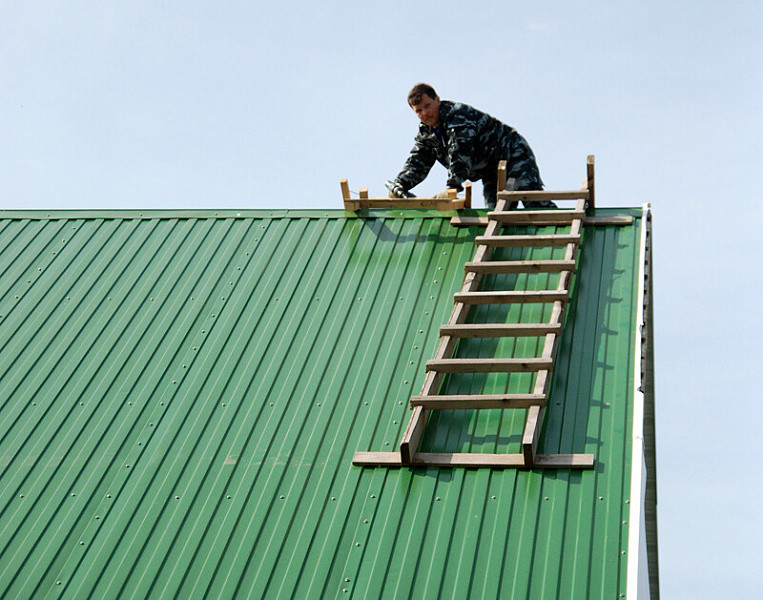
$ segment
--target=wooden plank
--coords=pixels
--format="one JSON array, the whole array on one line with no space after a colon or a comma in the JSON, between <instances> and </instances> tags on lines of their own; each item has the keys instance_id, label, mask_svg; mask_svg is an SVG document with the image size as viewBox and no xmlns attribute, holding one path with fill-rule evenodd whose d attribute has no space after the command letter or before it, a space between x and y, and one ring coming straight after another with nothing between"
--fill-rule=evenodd
<instances>
[{"instance_id":1,"label":"wooden plank","mask_svg":"<svg viewBox=\"0 0 763 600\"><path fill-rule=\"evenodd\" d=\"M591 209L595 208L595 197L594 164L594 155L589 155L587 158L587 186L589 193L589 199L588 204Z\"/></svg>"},{"instance_id":2,"label":"wooden plank","mask_svg":"<svg viewBox=\"0 0 763 600\"><path fill-rule=\"evenodd\" d=\"M464 267L467 272L472 272L484 274L489 273L524 273L557 272L574 270L576 265L574 260L529 260L525 261L496 261L474 262L467 262Z\"/></svg>"},{"instance_id":3,"label":"wooden plank","mask_svg":"<svg viewBox=\"0 0 763 600\"><path fill-rule=\"evenodd\" d=\"M424 406L433 410L452 409L522 409L534 406L545 406L547 396L535 394L478 394L474 395L446 395L424 396L412 396L410 400L410 406Z\"/></svg>"},{"instance_id":4,"label":"wooden plank","mask_svg":"<svg viewBox=\"0 0 763 600\"><path fill-rule=\"evenodd\" d=\"M512 211L491 211L486 214L489 220L497 220L505 225L510 224L520 225L541 223L546 224L556 224L563 225L571 223L574 219L581 219L585 217L585 213L577 210L516 210Z\"/></svg>"},{"instance_id":5,"label":"wooden plank","mask_svg":"<svg viewBox=\"0 0 763 600\"><path fill-rule=\"evenodd\" d=\"M572 235L580 235L582 231L583 221L584 223L584 217L579 218L581 219L576 219L571 223L570 232L568 232ZM577 205L577 212L584 214L584 201L580 200ZM573 252L575 249L573 247Z\"/></svg>"},{"instance_id":6,"label":"wooden plank","mask_svg":"<svg viewBox=\"0 0 763 600\"><path fill-rule=\"evenodd\" d=\"M538 372L534 389L533 395L536 396L548 397L550 390L550 382L551 384L550 372L546 370Z\"/></svg>"},{"instance_id":7,"label":"wooden plank","mask_svg":"<svg viewBox=\"0 0 763 600\"><path fill-rule=\"evenodd\" d=\"M454 453L419 453L414 457L413 466L450 467L480 467L503 468L520 468L525 467L524 458L522 454L455 453Z\"/></svg>"},{"instance_id":8,"label":"wooden plank","mask_svg":"<svg viewBox=\"0 0 763 600\"><path fill-rule=\"evenodd\" d=\"M413 408L411 417L402 437L400 444L400 454L403 464L410 464L416 452L426 424L429 413L429 409L419 406ZM425 388L427 384L425 381Z\"/></svg>"},{"instance_id":9,"label":"wooden plank","mask_svg":"<svg viewBox=\"0 0 763 600\"><path fill-rule=\"evenodd\" d=\"M356 452L353 458L353 464L358 466L377 467L399 467L406 466L417 467L466 468L529 468L560 469L588 469L594 466L594 454L537 454L533 465L526 465L523 454L451 453L416 453L408 465L403 462L400 452Z\"/></svg>"},{"instance_id":10,"label":"wooden plank","mask_svg":"<svg viewBox=\"0 0 763 600\"><path fill-rule=\"evenodd\" d=\"M527 465L522 454L455 453L454 453L419 453L414 457L413 466L459 467L524 468L582 469L593 468L594 458L592 454L576 454L536 455L534 465Z\"/></svg>"},{"instance_id":11,"label":"wooden plank","mask_svg":"<svg viewBox=\"0 0 763 600\"><path fill-rule=\"evenodd\" d=\"M399 198L381 197L369 197L368 187L359 189L359 199L351 199L348 179L341 179L340 184L342 196L346 210L355 211L362 208L367 209L372 208L403 209L407 208L420 209L457 210L464 208L466 200L458 199L456 190L449 190L450 194L448 199L429 197ZM468 183L468 199L471 203L471 183Z\"/></svg>"},{"instance_id":12,"label":"wooden plank","mask_svg":"<svg viewBox=\"0 0 763 600\"><path fill-rule=\"evenodd\" d=\"M446 210L460 210L464 208L465 200L461 199L454 199L450 200L441 200L437 205L437 210L445 211Z\"/></svg>"},{"instance_id":13,"label":"wooden plank","mask_svg":"<svg viewBox=\"0 0 763 600\"><path fill-rule=\"evenodd\" d=\"M546 290L538 291L484 291L461 293L454 293L454 301L469 304L491 304L514 303L548 303L558 301L566 301L568 297L568 292L564 291Z\"/></svg>"},{"instance_id":14,"label":"wooden plank","mask_svg":"<svg viewBox=\"0 0 763 600\"><path fill-rule=\"evenodd\" d=\"M356 452L353 458L353 464L359 466L367 466L400 467L404 466L419 467L479 467L502 468L521 468L525 467L523 454L451 453L416 453L408 463L404 462L400 453L394 452Z\"/></svg>"},{"instance_id":15,"label":"wooden plank","mask_svg":"<svg viewBox=\"0 0 763 600\"><path fill-rule=\"evenodd\" d=\"M398 467L403 465L400 452L378 452L358 451L353 454L352 464L358 466L371 466Z\"/></svg>"},{"instance_id":16,"label":"wooden plank","mask_svg":"<svg viewBox=\"0 0 763 600\"><path fill-rule=\"evenodd\" d=\"M488 221L487 217L458 216L453 216L450 221L452 226L461 227L467 227L474 226L483 227L488 225Z\"/></svg>"},{"instance_id":17,"label":"wooden plank","mask_svg":"<svg viewBox=\"0 0 763 600\"><path fill-rule=\"evenodd\" d=\"M522 451L526 464L530 465L534 465L538 441L540 436L540 431L542 423L543 413L543 408L538 406L534 406L529 408L522 440Z\"/></svg>"},{"instance_id":18,"label":"wooden plank","mask_svg":"<svg viewBox=\"0 0 763 600\"><path fill-rule=\"evenodd\" d=\"M475 244L483 244L495 247L533 247L562 246L571 243L580 243L581 235L559 234L551 235L504 235L488 237L489 236L475 236Z\"/></svg>"},{"instance_id":19,"label":"wooden plank","mask_svg":"<svg viewBox=\"0 0 763 600\"><path fill-rule=\"evenodd\" d=\"M597 216L587 217L584 221L584 225L589 226L625 226L633 224L633 217L628 215L617 215L615 216Z\"/></svg>"},{"instance_id":20,"label":"wooden plank","mask_svg":"<svg viewBox=\"0 0 763 600\"><path fill-rule=\"evenodd\" d=\"M352 201L360 207L358 208L369 209L426 209L449 210L459 210L464 208L464 200L462 199L420 198L371 198L362 198Z\"/></svg>"},{"instance_id":21,"label":"wooden plank","mask_svg":"<svg viewBox=\"0 0 763 600\"><path fill-rule=\"evenodd\" d=\"M590 216L583 219L584 226L626 226L631 225L633 221L633 217L628 215L618 215L614 216ZM462 216L455 216L451 218L451 225L457 227L486 226L490 220L486 217ZM552 225L555 223L535 223L532 225Z\"/></svg>"},{"instance_id":22,"label":"wooden plank","mask_svg":"<svg viewBox=\"0 0 763 600\"><path fill-rule=\"evenodd\" d=\"M552 314L549 320L549 324L561 324L562 315L563 311L563 304L560 302L554 304L554 306L552 310ZM568 273L564 274L568 276L565 279L569 277ZM547 350L544 346L544 352ZM562 284L560 281L560 287Z\"/></svg>"},{"instance_id":23,"label":"wooden plank","mask_svg":"<svg viewBox=\"0 0 763 600\"><path fill-rule=\"evenodd\" d=\"M549 333L559 333L562 325L558 324L537 323L519 324L508 323L510 324L466 324L444 325L440 327L440 335L447 335L457 337L510 337L543 336Z\"/></svg>"},{"instance_id":24,"label":"wooden plank","mask_svg":"<svg viewBox=\"0 0 763 600\"><path fill-rule=\"evenodd\" d=\"M536 453L541 431L545 405L539 406L530 407L527 414L522 441L522 452L525 458L527 464L534 465L536 461ZM550 373L547 369L539 372L536 378L534 390L535 394L543 394L546 398L550 391ZM544 358L550 358L553 362L555 353L557 336L552 334L546 337L543 354Z\"/></svg>"},{"instance_id":25,"label":"wooden plank","mask_svg":"<svg viewBox=\"0 0 763 600\"><path fill-rule=\"evenodd\" d=\"M582 199L588 200L589 196L589 190L585 189L579 189L577 190L528 190L506 191L499 191L496 196L500 199L504 199L510 202L521 201L525 202L542 201L546 200L553 201L573 200Z\"/></svg>"},{"instance_id":26,"label":"wooden plank","mask_svg":"<svg viewBox=\"0 0 763 600\"><path fill-rule=\"evenodd\" d=\"M351 212L355 212L359 207L356 203L351 200L349 187L347 178L340 181L340 186L345 210Z\"/></svg>"},{"instance_id":27,"label":"wooden plank","mask_svg":"<svg viewBox=\"0 0 763 600\"><path fill-rule=\"evenodd\" d=\"M465 191L464 200L464 208L468 209L472 208L472 183L467 181L464 185L464 193Z\"/></svg>"},{"instance_id":28,"label":"wooden plank","mask_svg":"<svg viewBox=\"0 0 763 600\"><path fill-rule=\"evenodd\" d=\"M453 373L502 372L532 372L553 368L553 361L541 358L445 358L426 361L426 370L431 371Z\"/></svg>"},{"instance_id":29,"label":"wooden plank","mask_svg":"<svg viewBox=\"0 0 763 600\"><path fill-rule=\"evenodd\" d=\"M527 464L534 465L541 431L544 412L544 406L533 406L528 410L522 442L522 452ZM558 347L559 336L553 333L545 335L542 358L554 364ZM539 372L536 378L533 394L541 394L547 397L550 391L551 380L549 371L545 370ZM554 303L549 323L562 325L565 305L560 301ZM567 271L560 276L556 291L569 293L569 286L571 279L571 272ZM573 261L577 250L577 244L571 243L566 246L565 260ZM580 232L582 221L578 219L571 224L571 233L576 235ZM582 208L584 200L580 199L578 203L578 209Z\"/></svg>"},{"instance_id":30,"label":"wooden plank","mask_svg":"<svg viewBox=\"0 0 763 600\"><path fill-rule=\"evenodd\" d=\"M505 189L507 178L507 160L501 160L498 165L497 186L496 190L500 191Z\"/></svg>"},{"instance_id":31,"label":"wooden plank","mask_svg":"<svg viewBox=\"0 0 763 600\"><path fill-rule=\"evenodd\" d=\"M565 221L560 223L558 219L545 219L537 218L531 223L515 223L507 222L501 223L505 226L512 226L517 228L526 226L541 227L551 226L555 227L568 226L570 223L570 221Z\"/></svg>"},{"instance_id":32,"label":"wooden plank","mask_svg":"<svg viewBox=\"0 0 763 600\"><path fill-rule=\"evenodd\" d=\"M533 468L566 469L584 469L593 468L595 460L593 454L587 454L582 453L578 454L536 454L534 458Z\"/></svg>"}]
</instances>

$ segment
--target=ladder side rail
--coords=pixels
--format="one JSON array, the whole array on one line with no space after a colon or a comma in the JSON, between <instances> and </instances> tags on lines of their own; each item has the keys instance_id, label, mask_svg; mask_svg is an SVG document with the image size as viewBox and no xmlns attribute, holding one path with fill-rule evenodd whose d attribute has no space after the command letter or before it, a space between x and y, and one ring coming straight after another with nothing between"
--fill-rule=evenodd
<instances>
[{"instance_id":1,"label":"ladder side rail","mask_svg":"<svg viewBox=\"0 0 763 600\"><path fill-rule=\"evenodd\" d=\"M587 187L589 194L588 204L589 208L594 209L595 207L595 192L594 161L594 155L589 155L587 158L586 168L587 166Z\"/></svg>"},{"instance_id":2,"label":"ladder side rail","mask_svg":"<svg viewBox=\"0 0 763 600\"><path fill-rule=\"evenodd\" d=\"M522 452L528 465L534 465L536 458L537 448L543 421L545 407L541 406L529 407L522 442ZM560 336L556 333L549 333L545 336L542 357L555 362ZM551 383L550 370L538 372L533 393L548 395ZM562 325L566 305L560 301L555 303L549 323ZM571 271L561 273L557 287L558 292L564 291L569 295L571 280ZM578 243L569 243L566 248L564 260L573 262L576 258ZM577 219L572 222L570 233L578 236L582 228L582 219ZM584 207L585 199L579 199L577 207L578 211Z\"/></svg>"},{"instance_id":3,"label":"ladder side rail","mask_svg":"<svg viewBox=\"0 0 763 600\"><path fill-rule=\"evenodd\" d=\"M413 460L423 433L430 409L420 406L414 406L413 412L400 443L401 461L405 464L410 464ZM428 396L436 394L444 376L441 372L428 371L426 375L420 396ZM434 359L442 359L451 354L455 348L458 338L448 335L441 338L436 354ZM447 324L456 325L464 323L470 306L460 303L456 303ZM482 276L477 273L467 273L461 291L465 293L476 291ZM492 248L485 246L478 246L473 260L479 262L488 260L492 253ZM489 221L485 231L485 235L492 236L497 234L503 225L496 221ZM502 210L506 209L507 203L503 200L498 203ZM504 164L504 180L505 178L505 162ZM499 183L501 178L499 167Z\"/></svg>"}]
</instances>

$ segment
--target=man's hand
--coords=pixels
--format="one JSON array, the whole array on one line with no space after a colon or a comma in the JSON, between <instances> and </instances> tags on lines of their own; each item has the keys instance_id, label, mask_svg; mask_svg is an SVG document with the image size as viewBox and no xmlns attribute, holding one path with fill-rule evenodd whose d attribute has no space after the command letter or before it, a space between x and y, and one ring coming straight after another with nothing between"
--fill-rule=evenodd
<instances>
[{"instance_id":1,"label":"man's hand","mask_svg":"<svg viewBox=\"0 0 763 600\"><path fill-rule=\"evenodd\" d=\"M442 190L444 191L439 192L433 196L433 198L442 199L446 199L450 198L449 189Z\"/></svg>"},{"instance_id":2,"label":"man's hand","mask_svg":"<svg viewBox=\"0 0 763 600\"><path fill-rule=\"evenodd\" d=\"M385 184L388 190L388 194L390 198L411 198L416 197L396 183L388 179Z\"/></svg>"}]
</instances>

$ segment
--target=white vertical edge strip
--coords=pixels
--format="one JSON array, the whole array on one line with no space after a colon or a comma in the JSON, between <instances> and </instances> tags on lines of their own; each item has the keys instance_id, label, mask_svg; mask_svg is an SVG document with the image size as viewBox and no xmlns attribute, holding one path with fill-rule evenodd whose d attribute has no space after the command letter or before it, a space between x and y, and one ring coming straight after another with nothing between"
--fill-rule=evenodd
<instances>
[{"instance_id":1,"label":"white vertical edge strip","mask_svg":"<svg viewBox=\"0 0 763 600\"><path fill-rule=\"evenodd\" d=\"M626 598L632 600L649 597L648 575L644 578L646 585L640 584L640 571L648 568L648 564L640 564L640 546L647 544L643 538L645 530L643 505L645 496L646 472L644 449L644 395L641 388L642 374L641 362L642 356L642 330L645 325L644 318L645 274L647 230L647 217L650 207L649 203L642 205L640 251L639 249L640 263L639 267L634 360L634 384L632 422L631 475L629 504L628 530Z\"/></svg>"}]
</instances>

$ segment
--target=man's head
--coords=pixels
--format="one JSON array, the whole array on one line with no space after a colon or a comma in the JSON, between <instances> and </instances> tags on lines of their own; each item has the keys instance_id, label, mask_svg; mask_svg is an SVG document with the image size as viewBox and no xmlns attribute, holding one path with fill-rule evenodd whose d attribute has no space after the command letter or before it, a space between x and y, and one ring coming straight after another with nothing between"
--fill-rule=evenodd
<instances>
[{"instance_id":1,"label":"man's head","mask_svg":"<svg viewBox=\"0 0 763 600\"><path fill-rule=\"evenodd\" d=\"M441 102L434 89L429 84L419 83L411 89L408 95L408 103L422 122L427 125L433 127L439 125L439 111Z\"/></svg>"}]
</instances>

